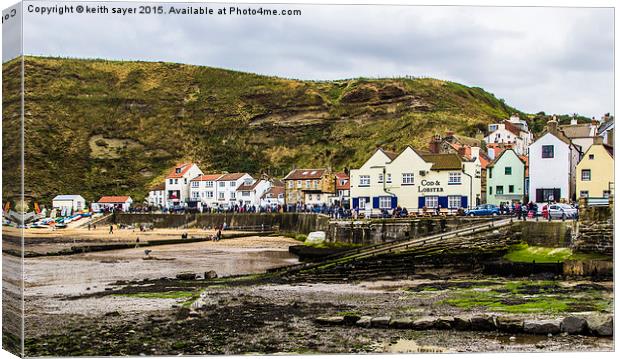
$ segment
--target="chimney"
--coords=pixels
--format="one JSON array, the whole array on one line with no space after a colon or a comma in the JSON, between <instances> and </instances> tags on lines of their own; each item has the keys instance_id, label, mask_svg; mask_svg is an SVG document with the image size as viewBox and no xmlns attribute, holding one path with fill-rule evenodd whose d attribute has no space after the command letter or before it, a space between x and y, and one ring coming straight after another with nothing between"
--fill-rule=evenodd
<instances>
[{"instance_id":1,"label":"chimney","mask_svg":"<svg viewBox=\"0 0 620 359\"><path fill-rule=\"evenodd\" d=\"M553 119L547 122L547 126L548 132L555 134L557 133L557 123L556 118L557 117L553 116Z\"/></svg>"},{"instance_id":2,"label":"chimney","mask_svg":"<svg viewBox=\"0 0 620 359\"><path fill-rule=\"evenodd\" d=\"M433 136L429 144L429 152L434 153L439 153L439 149L441 140L440 134L439 136L438 134Z\"/></svg>"},{"instance_id":3,"label":"chimney","mask_svg":"<svg viewBox=\"0 0 620 359\"><path fill-rule=\"evenodd\" d=\"M471 146L471 157L474 158L479 158L480 154L480 147L473 146L472 148Z\"/></svg>"},{"instance_id":4,"label":"chimney","mask_svg":"<svg viewBox=\"0 0 620 359\"><path fill-rule=\"evenodd\" d=\"M593 145L602 145L603 143L603 138L600 136L595 136L593 139Z\"/></svg>"}]
</instances>

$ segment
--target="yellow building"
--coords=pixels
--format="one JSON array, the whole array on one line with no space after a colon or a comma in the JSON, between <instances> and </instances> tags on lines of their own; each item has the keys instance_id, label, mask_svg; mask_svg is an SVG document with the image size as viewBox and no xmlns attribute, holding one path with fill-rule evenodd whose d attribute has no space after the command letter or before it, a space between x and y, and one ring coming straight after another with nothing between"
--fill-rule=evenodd
<instances>
[{"instance_id":1,"label":"yellow building","mask_svg":"<svg viewBox=\"0 0 620 359\"><path fill-rule=\"evenodd\" d=\"M577 173L576 190L579 197L600 198L604 198L609 197L614 181L614 168L613 147L606 145L602 143L602 138L596 137L593 144L590 146L577 166Z\"/></svg>"},{"instance_id":2,"label":"yellow building","mask_svg":"<svg viewBox=\"0 0 620 359\"><path fill-rule=\"evenodd\" d=\"M327 169L297 169L292 171L283 179L285 183L285 201L287 205L316 205L321 206L329 203L329 197L334 195L335 191L335 184L334 175Z\"/></svg>"}]
</instances>

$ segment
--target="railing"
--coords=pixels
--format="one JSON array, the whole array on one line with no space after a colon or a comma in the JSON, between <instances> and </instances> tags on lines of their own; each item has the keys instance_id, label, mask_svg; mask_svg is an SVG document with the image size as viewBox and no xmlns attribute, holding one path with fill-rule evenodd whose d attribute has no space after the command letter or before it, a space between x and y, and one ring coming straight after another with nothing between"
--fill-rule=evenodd
<instances>
[{"instance_id":1,"label":"railing","mask_svg":"<svg viewBox=\"0 0 620 359\"><path fill-rule=\"evenodd\" d=\"M607 197L587 197L586 200L587 206L609 206L609 198Z\"/></svg>"},{"instance_id":2,"label":"railing","mask_svg":"<svg viewBox=\"0 0 620 359\"><path fill-rule=\"evenodd\" d=\"M292 272L311 269L329 264L335 264L342 260L350 261L348 260L358 259L375 256L383 253L401 249L408 249L410 246L422 244L430 244L460 235L467 234L473 234L477 232L486 231L490 229L497 228L513 224L513 218L498 220L492 220L483 224L473 226L448 232L436 234L416 239L401 241L403 240L389 242L361 248L339 253L325 257L320 262L304 263L291 266L274 269L273 271L283 271Z\"/></svg>"}]
</instances>

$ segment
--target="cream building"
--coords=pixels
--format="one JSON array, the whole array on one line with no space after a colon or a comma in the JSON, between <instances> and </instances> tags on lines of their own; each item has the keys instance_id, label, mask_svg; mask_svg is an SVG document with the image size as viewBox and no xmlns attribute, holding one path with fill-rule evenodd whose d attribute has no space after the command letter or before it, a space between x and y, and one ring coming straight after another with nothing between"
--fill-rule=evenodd
<instances>
[{"instance_id":1,"label":"cream building","mask_svg":"<svg viewBox=\"0 0 620 359\"><path fill-rule=\"evenodd\" d=\"M613 147L603 144L603 139L600 137L595 137L594 142L586 152L581 160L577 165L577 169L576 192L579 197L600 198L605 198L609 197L614 181L614 168Z\"/></svg>"},{"instance_id":2,"label":"cream building","mask_svg":"<svg viewBox=\"0 0 620 359\"><path fill-rule=\"evenodd\" d=\"M352 169L350 173L351 205L352 209L369 210L376 213L384 209L391 209L399 206L405 208L409 211L417 211L423 208L446 208L452 210L474 206L480 201L481 189L481 167L479 161L469 161L456 154L434 154L419 152L408 146L401 153L397 154L379 149L358 169Z\"/></svg>"}]
</instances>

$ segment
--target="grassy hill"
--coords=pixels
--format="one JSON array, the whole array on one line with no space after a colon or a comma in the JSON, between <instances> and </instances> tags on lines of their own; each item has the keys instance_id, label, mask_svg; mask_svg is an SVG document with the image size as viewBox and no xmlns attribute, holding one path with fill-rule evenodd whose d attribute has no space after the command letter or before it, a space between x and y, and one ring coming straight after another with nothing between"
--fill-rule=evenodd
<instances>
[{"instance_id":1,"label":"grassy hill","mask_svg":"<svg viewBox=\"0 0 620 359\"><path fill-rule=\"evenodd\" d=\"M483 89L435 79L356 79L322 82L292 80L214 68L181 64L27 57L25 61L25 118L26 194L47 202L56 194L81 194L89 201L105 194L128 194L139 200L145 196L148 187L160 181L172 165L184 160L197 162L204 171L246 171L252 173L268 172L273 175L284 175L294 166L331 166L338 169L359 166L377 146L400 149L408 144L425 149L431 136L449 129L462 134L471 136L491 122L503 118L516 111ZM4 126L10 129L19 119L19 61L3 64ZM16 168L18 157L10 140L3 143L5 168ZM5 197L18 191L18 178L10 171L5 176Z\"/></svg>"}]
</instances>

